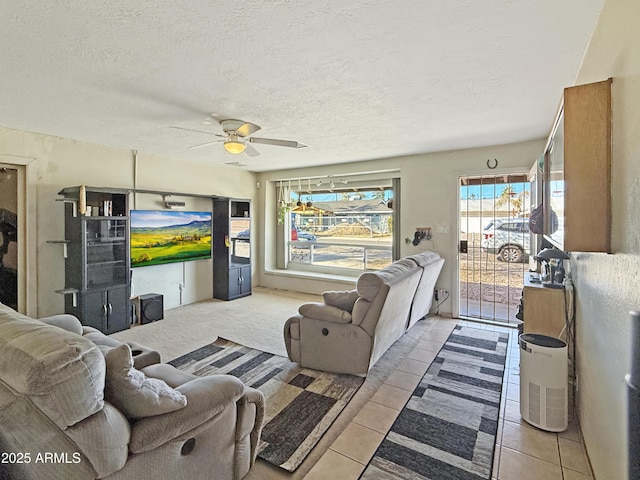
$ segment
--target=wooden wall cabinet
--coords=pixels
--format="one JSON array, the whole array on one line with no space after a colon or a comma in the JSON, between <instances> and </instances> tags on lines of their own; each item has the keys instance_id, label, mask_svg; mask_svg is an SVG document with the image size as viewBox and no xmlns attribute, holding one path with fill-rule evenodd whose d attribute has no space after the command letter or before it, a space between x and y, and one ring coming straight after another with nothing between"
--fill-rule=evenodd
<instances>
[{"instance_id":1,"label":"wooden wall cabinet","mask_svg":"<svg viewBox=\"0 0 640 480\"><path fill-rule=\"evenodd\" d=\"M611 252L611 89L612 79L564 89L565 120L565 228L566 232L565 251L590 251Z\"/></svg>"},{"instance_id":2,"label":"wooden wall cabinet","mask_svg":"<svg viewBox=\"0 0 640 480\"><path fill-rule=\"evenodd\" d=\"M550 235L550 240L565 251L574 252L611 252L611 91L612 79L566 88L564 92L563 110L558 123L562 131L553 134L546 152L548 161L545 173L545 206L552 205L560 195L563 210L560 214L564 221L560 231ZM559 144L563 143L562 156L553 151L554 138L559 138Z\"/></svg>"},{"instance_id":3,"label":"wooden wall cabinet","mask_svg":"<svg viewBox=\"0 0 640 480\"><path fill-rule=\"evenodd\" d=\"M542 286L540 283L532 283L526 278L524 283L523 296L524 315L523 316L523 333L535 333L549 336L559 338L565 326L565 290L562 288L550 288Z\"/></svg>"},{"instance_id":4,"label":"wooden wall cabinet","mask_svg":"<svg viewBox=\"0 0 640 480\"><path fill-rule=\"evenodd\" d=\"M251 204L249 200L220 198L213 201L213 238L214 298L225 300L231 300L252 294L251 253Z\"/></svg>"}]
</instances>

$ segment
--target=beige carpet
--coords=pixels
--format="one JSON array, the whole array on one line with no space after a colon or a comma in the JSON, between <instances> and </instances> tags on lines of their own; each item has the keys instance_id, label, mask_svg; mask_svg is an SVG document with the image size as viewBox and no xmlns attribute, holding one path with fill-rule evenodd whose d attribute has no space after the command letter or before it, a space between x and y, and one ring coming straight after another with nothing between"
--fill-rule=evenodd
<instances>
[{"instance_id":1,"label":"beige carpet","mask_svg":"<svg viewBox=\"0 0 640 480\"><path fill-rule=\"evenodd\" d=\"M286 356L283 331L285 321L296 312L302 303L313 301L322 301L322 296L256 287L250 296L231 301L212 299L179 307L164 312L165 319L116 333L111 336L121 341L132 340L160 351L163 363L212 342L219 336L256 349L280 355Z\"/></svg>"},{"instance_id":2,"label":"beige carpet","mask_svg":"<svg viewBox=\"0 0 640 480\"><path fill-rule=\"evenodd\" d=\"M321 296L257 287L252 295L232 301L209 300L165 311L165 319L111 335L121 341L132 340L160 351L164 363L214 341L219 336L247 346L279 355L286 355L283 334L284 322L305 302L322 300ZM417 323L386 352L369 372L364 383L331 427L296 471L291 473L259 459L244 480L295 480L302 479L389 376L412 350L422 336L427 333L440 321L450 323L452 329L456 322L449 319L434 317Z\"/></svg>"}]
</instances>

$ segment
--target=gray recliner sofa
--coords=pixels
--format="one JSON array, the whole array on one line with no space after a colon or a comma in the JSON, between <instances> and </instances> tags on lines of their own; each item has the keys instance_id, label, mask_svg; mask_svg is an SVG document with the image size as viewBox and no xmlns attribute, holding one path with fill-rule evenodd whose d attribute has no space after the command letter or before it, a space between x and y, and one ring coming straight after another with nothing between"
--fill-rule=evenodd
<instances>
[{"instance_id":1,"label":"gray recliner sofa","mask_svg":"<svg viewBox=\"0 0 640 480\"><path fill-rule=\"evenodd\" d=\"M244 385L239 379L228 375L198 377L178 370L169 365L155 363L159 358L157 353L136 345L122 344L93 329L85 327L73 316L61 315L39 320L24 316L0 303L0 448L14 459L9 478L24 479L172 479L196 479L209 478L237 480L245 476L254 463L260 438L264 412L264 399L262 393ZM138 363L134 365L132 347L140 352Z\"/></svg>"},{"instance_id":2,"label":"gray recliner sofa","mask_svg":"<svg viewBox=\"0 0 640 480\"><path fill-rule=\"evenodd\" d=\"M297 314L286 320L284 328L284 339L289 358L303 367L339 373L366 374L369 370L394 342L400 338L406 331L429 312L433 296L433 289L444 262L436 252L426 252L401 259L381 270L361 274L357 281L355 290L338 292L330 291L323 294L323 302L312 302L301 305Z\"/></svg>"},{"instance_id":3,"label":"gray recliner sofa","mask_svg":"<svg viewBox=\"0 0 640 480\"><path fill-rule=\"evenodd\" d=\"M405 257L405 259L414 262L422 271L422 275L419 282L412 302L407 326L407 330L413 326L418 321L426 316L430 311L432 306L434 295L434 290L440 273L444 264L444 260L438 253L431 251L426 251L421 253Z\"/></svg>"}]
</instances>

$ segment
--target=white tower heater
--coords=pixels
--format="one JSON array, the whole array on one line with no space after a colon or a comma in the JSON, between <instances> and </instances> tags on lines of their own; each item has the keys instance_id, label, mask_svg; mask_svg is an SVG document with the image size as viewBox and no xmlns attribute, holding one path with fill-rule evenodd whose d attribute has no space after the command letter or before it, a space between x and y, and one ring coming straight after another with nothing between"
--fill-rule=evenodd
<instances>
[{"instance_id":1,"label":"white tower heater","mask_svg":"<svg viewBox=\"0 0 640 480\"><path fill-rule=\"evenodd\" d=\"M541 429L554 432L565 431L568 425L568 351L567 344L561 340L541 334L528 333L519 335L520 357L520 414L525 421Z\"/></svg>"}]
</instances>

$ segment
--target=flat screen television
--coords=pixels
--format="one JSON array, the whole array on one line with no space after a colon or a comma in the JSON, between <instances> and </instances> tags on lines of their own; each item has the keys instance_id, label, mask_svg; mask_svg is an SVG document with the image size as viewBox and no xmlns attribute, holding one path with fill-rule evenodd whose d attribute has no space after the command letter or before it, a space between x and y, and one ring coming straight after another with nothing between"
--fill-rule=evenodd
<instances>
[{"instance_id":1,"label":"flat screen television","mask_svg":"<svg viewBox=\"0 0 640 480\"><path fill-rule=\"evenodd\" d=\"M212 234L211 212L201 211L136 210L130 210L130 223L131 267L137 267L205 259L211 258Z\"/></svg>"}]
</instances>

